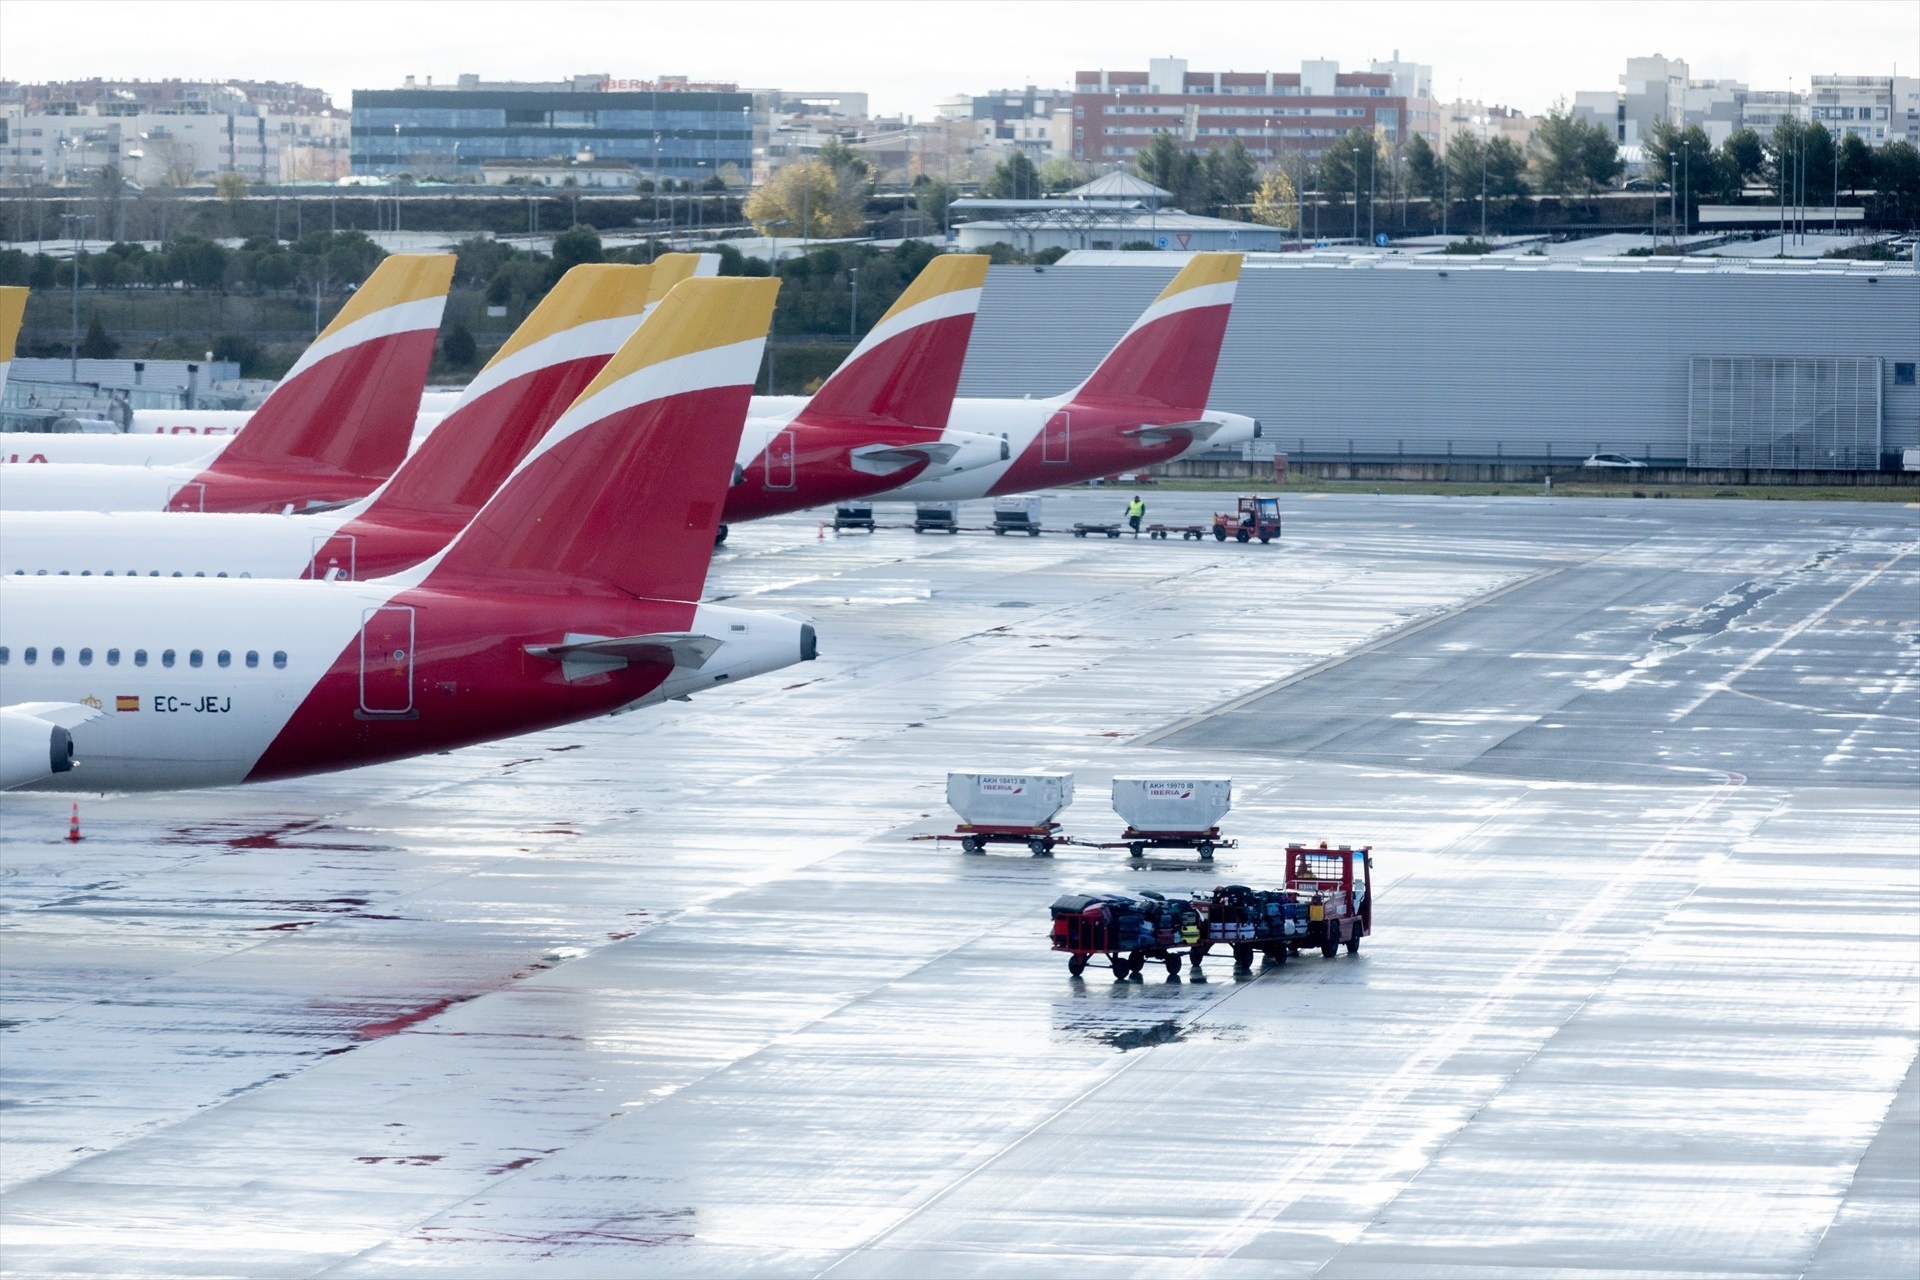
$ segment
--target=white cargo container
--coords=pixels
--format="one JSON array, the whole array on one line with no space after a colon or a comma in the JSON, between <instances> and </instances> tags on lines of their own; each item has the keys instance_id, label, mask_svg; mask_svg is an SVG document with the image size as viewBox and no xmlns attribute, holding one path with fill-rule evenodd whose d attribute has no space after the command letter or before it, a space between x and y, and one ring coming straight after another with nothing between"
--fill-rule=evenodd
<instances>
[{"instance_id":1,"label":"white cargo container","mask_svg":"<svg viewBox=\"0 0 1920 1280\"><path fill-rule=\"evenodd\" d=\"M1129 824L1130 831L1146 835L1198 835L1212 831L1231 808L1231 779L1185 779L1153 777L1116 777L1112 784L1112 804L1116 813Z\"/></svg>"},{"instance_id":2,"label":"white cargo container","mask_svg":"<svg viewBox=\"0 0 1920 1280\"><path fill-rule=\"evenodd\" d=\"M1046 827L1073 800L1073 777L1072 773L1000 774L951 772L948 776L947 801L966 824L976 827L1037 829Z\"/></svg>"}]
</instances>

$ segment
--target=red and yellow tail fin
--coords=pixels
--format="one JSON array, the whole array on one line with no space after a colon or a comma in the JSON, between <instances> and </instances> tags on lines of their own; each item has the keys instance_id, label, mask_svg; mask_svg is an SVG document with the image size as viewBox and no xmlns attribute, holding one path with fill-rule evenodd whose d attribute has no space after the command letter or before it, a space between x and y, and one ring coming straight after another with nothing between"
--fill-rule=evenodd
<instances>
[{"instance_id":1,"label":"red and yellow tail fin","mask_svg":"<svg viewBox=\"0 0 1920 1280\"><path fill-rule=\"evenodd\" d=\"M406 455L455 265L454 255L394 255L384 259L277 386L219 458L219 470L268 470L280 467L328 469L356 476L386 479Z\"/></svg>"},{"instance_id":2,"label":"red and yellow tail fin","mask_svg":"<svg viewBox=\"0 0 1920 1280\"><path fill-rule=\"evenodd\" d=\"M942 255L929 263L847 359L830 376L794 421L810 425L870 424L945 429L985 282L989 259L983 255Z\"/></svg>"},{"instance_id":3,"label":"red and yellow tail fin","mask_svg":"<svg viewBox=\"0 0 1920 1280\"><path fill-rule=\"evenodd\" d=\"M1071 403L1136 408L1164 408L1198 411L1205 409L1241 271L1242 257L1239 253L1209 252L1196 254L1137 320L1087 380L1068 397Z\"/></svg>"},{"instance_id":4,"label":"red and yellow tail fin","mask_svg":"<svg viewBox=\"0 0 1920 1280\"><path fill-rule=\"evenodd\" d=\"M776 279L687 279L666 297L422 578L427 586L461 589L615 593L646 598L693 601L702 589L778 287Z\"/></svg>"},{"instance_id":5,"label":"red and yellow tail fin","mask_svg":"<svg viewBox=\"0 0 1920 1280\"><path fill-rule=\"evenodd\" d=\"M0 389L4 389L9 368L15 351L18 335L23 323L24 311L29 289L22 286L0 287Z\"/></svg>"}]
</instances>

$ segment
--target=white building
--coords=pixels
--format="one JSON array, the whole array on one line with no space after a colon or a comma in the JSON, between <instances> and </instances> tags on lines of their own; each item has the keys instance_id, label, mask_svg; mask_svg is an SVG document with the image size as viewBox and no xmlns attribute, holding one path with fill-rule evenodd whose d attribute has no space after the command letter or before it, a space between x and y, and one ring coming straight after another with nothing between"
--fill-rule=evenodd
<instances>
[{"instance_id":1,"label":"white building","mask_svg":"<svg viewBox=\"0 0 1920 1280\"><path fill-rule=\"evenodd\" d=\"M1821 123L1833 135L1852 134L1875 148L1891 138L1905 136L1904 119L1898 127L1893 124L1894 100L1894 82L1892 77L1872 76L1814 75L1809 105L1812 119ZM1900 132L1889 133L1896 126Z\"/></svg>"},{"instance_id":2,"label":"white building","mask_svg":"<svg viewBox=\"0 0 1920 1280\"><path fill-rule=\"evenodd\" d=\"M350 126L346 113L332 110L286 110L283 105L253 100L243 90L227 85L187 85L188 95L160 104L138 100L130 91L86 101L17 101L0 104L0 184L80 184L108 165L117 166L124 177L142 186L191 185L233 172L258 185L294 181L332 181L348 173Z\"/></svg>"},{"instance_id":3,"label":"white building","mask_svg":"<svg viewBox=\"0 0 1920 1280\"><path fill-rule=\"evenodd\" d=\"M572 158L513 158L484 162L482 166L483 181L489 185L524 185L611 190L632 190L637 184L638 174L631 160L595 159L591 152L583 152Z\"/></svg>"}]
</instances>

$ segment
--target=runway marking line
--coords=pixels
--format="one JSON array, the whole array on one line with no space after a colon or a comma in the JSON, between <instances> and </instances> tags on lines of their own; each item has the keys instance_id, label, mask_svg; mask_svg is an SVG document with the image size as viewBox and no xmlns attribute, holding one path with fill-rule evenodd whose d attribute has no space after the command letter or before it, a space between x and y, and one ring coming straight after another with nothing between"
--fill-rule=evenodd
<instances>
[{"instance_id":1,"label":"runway marking line","mask_svg":"<svg viewBox=\"0 0 1920 1280\"><path fill-rule=\"evenodd\" d=\"M1714 811L1747 782L1743 775L1723 771L1724 784L1702 800L1684 818L1624 869L1551 939L1477 1001L1464 1015L1452 1022L1446 1034L1404 1064L1320 1145L1320 1150L1297 1171L1278 1180L1270 1194L1247 1210L1214 1246L1193 1259L1187 1275L1203 1274L1207 1264L1229 1258L1267 1229L1278 1216L1310 1192L1321 1176L1392 1117L1388 1113L1419 1087L1427 1083L1450 1058L1463 1051L1500 1008L1511 1002L1545 968L1590 937L1590 928L1622 903L1648 869L1693 825Z\"/></svg>"},{"instance_id":2,"label":"runway marking line","mask_svg":"<svg viewBox=\"0 0 1920 1280\"><path fill-rule=\"evenodd\" d=\"M1473 598L1443 612L1396 629L1361 647L1328 659L1215 707L1181 719L1166 727L1133 740L1130 746L1148 746L1219 716L1237 711L1265 697L1330 670L1509 594L1567 571L1574 565L1563 565L1541 571Z\"/></svg>"},{"instance_id":3,"label":"runway marking line","mask_svg":"<svg viewBox=\"0 0 1920 1280\"><path fill-rule=\"evenodd\" d=\"M1910 545L1862 578L1845 592L1785 630L1774 643L1756 652L1721 680L1710 683L1698 698L1668 716L1669 723L1678 723L1718 693L1731 691L1733 683L1801 633L1821 620L1831 611L1914 552L1917 545Z\"/></svg>"}]
</instances>

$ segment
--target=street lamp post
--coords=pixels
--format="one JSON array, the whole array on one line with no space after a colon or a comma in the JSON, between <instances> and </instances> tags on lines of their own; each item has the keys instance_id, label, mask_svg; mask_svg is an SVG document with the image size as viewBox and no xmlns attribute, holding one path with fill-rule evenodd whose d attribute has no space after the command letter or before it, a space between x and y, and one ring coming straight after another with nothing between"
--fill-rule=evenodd
<instances>
[{"instance_id":1,"label":"street lamp post","mask_svg":"<svg viewBox=\"0 0 1920 1280\"><path fill-rule=\"evenodd\" d=\"M858 285L858 266L849 268L851 296L850 310L849 333L850 340L857 341Z\"/></svg>"},{"instance_id":2,"label":"street lamp post","mask_svg":"<svg viewBox=\"0 0 1920 1280\"><path fill-rule=\"evenodd\" d=\"M78 382L77 360L78 336L78 293L80 269L80 254L82 249L85 224L93 219L93 215L85 214L62 213L62 220L76 226L76 232L69 236L72 246L71 326L70 335L70 381Z\"/></svg>"},{"instance_id":3,"label":"street lamp post","mask_svg":"<svg viewBox=\"0 0 1920 1280\"><path fill-rule=\"evenodd\" d=\"M769 261L769 275L778 279L778 228L791 225L791 220L780 220L764 224L770 240ZM769 396L773 394L774 374L774 335L770 326L766 342L767 369L766 392Z\"/></svg>"},{"instance_id":4,"label":"street lamp post","mask_svg":"<svg viewBox=\"0 0 1920 1280\"><path fill-rule=\"evenodd\" d=\"M399 166L401 162L401 152L400 145L401 125L397 123L393 126L396 143L396 167L394 179L395 215L393 229L396 233L401 229L400 180ZM398 245L396 240L396 250Z\"/></svg>"}]
</instances>

